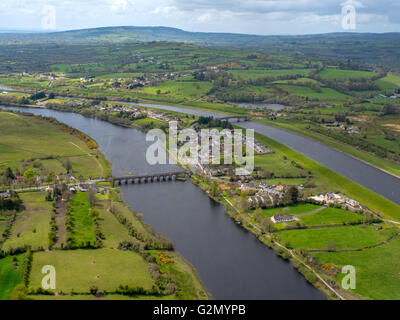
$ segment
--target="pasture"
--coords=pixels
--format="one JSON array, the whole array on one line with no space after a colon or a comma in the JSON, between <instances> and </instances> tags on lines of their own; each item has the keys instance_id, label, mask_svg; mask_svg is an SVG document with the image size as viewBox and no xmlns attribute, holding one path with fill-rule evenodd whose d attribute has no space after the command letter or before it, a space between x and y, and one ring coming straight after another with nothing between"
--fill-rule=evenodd
<instances>
[{"instance_id":1,"label":"pasture","mask_svg":"<svg viewBox=\"0 0 400 320\"><path fill-rule=\"evenodd\" d=\"M90 288L94 286L98 287L100 291L114 292L121 284L133 287L142 287L148 290L154 285L154 281L151 277L146 263L142 257L136 253L132 252L107 249L101 249L97 250L84 250L62 251L40 252L34 254L33 259L33 265L31 275L31 288L40 288L43 275L41 271L44 265L51 265L56 268L57 286L56 292L62 291L66 293L73 291L80 293L89 293Z\"/></svg>"},{"instance_id":2,"label":"pasture","mask_svg":"<svg viewBox=\"0 0 400 320\"><path fill-rule=\"evenodd\" d=\"M45 202L45 192L31 192L29 193L20 193L19 195L25 207L25 210L19 213L15 222L12 228L10 238L2 245L2 250L7 251L14 248L20 248L31 245L32 249L47 248L49 244L48 240L48 236L50 229L50 214L52 209L51 202Z\"/></svg>"},{"instance_id":3,"label":"pasture","mask_svg":"<svg viewBox=\"0 0 400 320\"><path fill-rule=\"evenodd\" d=\"M391 236L397 232L397 228L385 228L382 230L376 230L375 226L370 226L359 225L355 226L330 227L317 229L307 229L283 231L278 232L279 237L284 241L288 247L296 249L316 249L323 250L328 248L328 244L333 244L335 250L353 250L375 245L383 241L388 240Z\"/></svg>"}]
</instances>

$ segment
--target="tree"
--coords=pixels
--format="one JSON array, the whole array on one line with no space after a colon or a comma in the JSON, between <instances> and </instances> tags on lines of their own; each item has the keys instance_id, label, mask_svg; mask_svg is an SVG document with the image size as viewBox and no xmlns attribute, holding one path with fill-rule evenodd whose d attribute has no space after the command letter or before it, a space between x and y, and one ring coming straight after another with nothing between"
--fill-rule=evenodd
<instances>
[{"instance_id":1,"label":"tree","mask_svg":"<svg viewBox=\"0 0 400 320\"><path fill-rule=\"evenodd\" d=\"M87 192L87 199L91 206L94 207L95 207L95 206L97 202L96 193L94 189L93 188L89 188Z\"/></svg>"},{"instance_id":2,"label":"tree","mask_svg":"<svg viewBox=\"0 0 400 320\"><path fill-rule=\"evenodd\" d=\"M257 221L258 223L262 223L261 222L263 218L262 210L259 208L257 209L256 209L253 215L255 221Z\"/></svg>"},{"instance_id":3,"label":"tree","mask_svg":"<svg viewBox=\"0 0 400 320\"><path fill-rule=\"evenodd\" d=\"M293 186L289 188L287 192L287 197L291 202L292 203L297 204L299 199L299 191L297 187Z\"/></svg>"},{"instance_id":4,"label":"tree","mask_svg":"<svg viewBox=\"0 0 400 320\"><path fill-rule=\"evenodd\" d=\"M25 179L30 180L34 178L35 174L33 170L31 169L29 169L24 172L24 177Z\"/></svg>"},{"instance_id":5,"label":"tree","mask_svg":"<svg viewBox=\"0 0 400 320\"><path fill-rule=\"evenodd\" d=\"M7 167L9 168L6 169L5 176L7 179L8 180L14 180L15 178L15 176L11 168Z\"/></svg>"},{"instance_id":6,"label":"tree","mask_svg":"<svg viewBox=\"0 0 400 320\"><path fill-rule=\"evenodd\" d=\"M265 231L270 233L271 232L274 230L274 225L272 221L271 222L270 218L264 218L262 222L261 221L261 226L264 231L265 229Z\"/></svg>"},{"instance_id":7,"label":"tree","mask_svg":"<svg viewBox=\"0 0 400 320\"><path fill-rule=\"evenodd\" d=\"M217 181L213 181L210 188L210 194L214 197L216 197L218 194L219 188L218 190L218 185Z\"/></svg>"},{"instance_id":8,"label":"tree","mask_svg":"<svg viewBox=\"0 0 400 320\"><path fill-rule=\"evenodd\" d=\"M66 159L63 163L64 168L66 169L68 174L70 174L72 171L72 164L70 160L71 159Z\"/></svg>"}]
</instances>

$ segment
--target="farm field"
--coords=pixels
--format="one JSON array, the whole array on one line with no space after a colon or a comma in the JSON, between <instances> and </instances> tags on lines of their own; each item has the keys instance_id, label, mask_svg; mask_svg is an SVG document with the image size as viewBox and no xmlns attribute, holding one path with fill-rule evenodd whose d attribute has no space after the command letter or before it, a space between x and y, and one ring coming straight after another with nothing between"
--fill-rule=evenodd
<instances>
[{"instance_id":1,"label":"farm field","mask_svg":"<svg viewBox=\"0 0 400 320\"><path fill-rule=\"evenodd\" d=\"M400 263L400 240L397 238L388 244L375 248L359 252L336 252L312 253L312 256L316 258L320 263L330 263L340 268L346 265L352 265L356 268L357 276L357 285L354 291L362 296L372 298L370 299L385 300L400 299L400 296L398 288L400 284L400 277L398 272L398 268ZM336 279L340 284L343 275L339 273Z\"/></svg>"},{"instance_id":2,"label":"farm field","mask_svg":"<svg viewBox=\"0 0 400 320\"><path fill-rule=\"evenodd\" d=\"M256 70L230 70L230 72L234 77L238 78L240 77L244 79L244 80L261 78L262 77L274 76L297 75L305 76L309 74L312 70L310 69L289 69L267 70L260 70L254 69Z\"/></svg>"},{"instance_id":3,"label":"farm field","mask_svg":"<svg viewBox=\"0 0 400 320\"><path fill-rule=\"evenodd\" d=\"M78 246L84 246L85 244L89 244L93 245L96 239L94 229L94 223L93 218L90 213L91 211L91 207L87 200L87 194L83 192L79 192L70 200L69 204L72 229L68 236L71 240L73 245Z\"/></svg>"},{"instance_id":4,"label":"farm field","mask_svg":"<svg viewBox=\"0 0 400 320\"><path fill-rule=\"evenodd\" d=\"M0 260L0 300L7 300L12 297L12 293L14 289L17 285L21 283L22 279L22 270L23 256L19 254L16 258L16 265L13 261L13 257L8 257Z\"/></svg>"},{"instance_id":5,"label":"farm field","mask_svg":"<svg viewBox=\"0 0 400 320\"><path fill-rule=\"evenodd\" d=\"M68 160L72 163L72 174L77 177L81 176L86 177L99 175L99 171L106 175L110 173L109 167L102 155L97 158L92 154L97 154L96 150L91 150L82 140L77 137L66 132L54 124L33 117L25 116L20 114L5 112L0 112L0 132L2 139L0 143L0 171L4 171L8 166L15 171L22 171L22 175L25 169L33 169L37 175L47 175L51 173L58 174L65 174L66 170L63 164Z\"/></svg>"},{"instance_id":6,"label":"farm field","mask_svg":"<svg viewBox=\"0 0 400 320\"><path fill-rule=\"evenodd\" d=\"M20 197L25 207L24 211L18 213L17 218L12 228L10 237L3 245L1 249L7 252L12 249L22 248L26 246L31 246L32 249L47 248L49 244L48 239L48 234L50 230L50 213L52 209L51 203L45 201L45 192L32 192L30 193L21 193Z\"/></svg>"},{"instance_id":7,"label":"farm field","mask_svg":"<svg viewBox=\"0 0 400 320\"><path fill-rule=\"evenodd\" d=\"M326 79L350 79L365 78L369 78L373 77L377 75L377 73L364 71L350 70L342 70L330 68L328 68L318 73L319 76Z\"/></svg>"},{"instance_id":8,"label":"farm field","mask_svg":"<svg viewBox=\"0 0 400 320\"><path fill-rule=\"evenodd\" d=\"M263 214L267 217L271 217L279 213L280 212L281 213L285 211L285 214L290 215L296 215L308 213L312 212L321 208L321 206L312 204L298 204L300 205L295 205L284 208L284 207L280 208L266 209L263 210Z\"/></svg>"},{"instance_id":9,"label":"farm field","mask_svg":"<svg viewBox=\"0 0 400 320\"><path fill-rule=\"evenodd\" d=\"M43 252L35 253L33 257L33 264L31 276L31 288L40 288L43 275L41 271L43 266L48 265L54 266L57 272L57 290L67 293L73 291L79 293L89 293L91 286L96 286L102 291L115 292L121 284L127 285L131 287L142 287L149 291L155 283L147 269L147 265L141 256L135 253L109 249L101 249L97 250L84 250L62 251Z\"/></svg>"},{"instance_id":10,"label":"farm field","mask_svg":"<svg viewBox=\"0 0 400 320\"><path fill-rule=\"evenodd\" d=\"M359 214L344 210L333 208L326 208L313 214L300 217L301 221L302 222L309 226L323 225L351 223L358 223L363 221L363 216Z\"/></svg>"},{"instance_id":11,"label":"farm field","mask_svg":"<svg viewBox=\"0 0 400 320\"><path fill-rule=\"evenodd\" d=\"M305 97L319 99L326 99L345 100L349 97L344 94L336 91L334 89L321 87L321 92L318 92L310 88L303 86L295 85L291 85L281 84L283 85L278 85L276 86L283 90L290 92L290 93L301 97Z\"/></svg>"},{"instance_id":12,"label":"farm field","mask_svg":"<svg viewBox=\"0 0 400 320\"><path fill-rule=\"evenodd\" d=\"M342 227L333 227L317 229L292 230L288 231L282 231L278 232L279 237L285 242L287 246L297 249L301 248L310 249L327 249L327 248L331 242L336 250L347 250L358 249L374 245L387 240L396 232L396 228L386 228L383 230L376 230L375 226L344 226Z\"/></svg>"}]
</instances>

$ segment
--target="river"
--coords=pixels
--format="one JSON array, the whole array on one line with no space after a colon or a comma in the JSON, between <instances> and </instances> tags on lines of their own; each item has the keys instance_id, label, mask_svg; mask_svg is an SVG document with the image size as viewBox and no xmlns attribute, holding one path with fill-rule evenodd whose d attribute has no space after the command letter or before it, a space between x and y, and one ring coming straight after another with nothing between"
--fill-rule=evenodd
<instances>
[{"instance_id":1,"label":"river","mask_svg":"<svg viewBox=\"0 0 400 320\"><path fill-rule=\"evenodd\" d=\"M302 299L309 300L326 299L322 293L307 283L303 276L296 271L291 264L279 258L275 252L258 241L254 235L235 224L231 218L227 215L223 206L210 199L201 189L193 185L190 181L184 182L173 181L149 184L121 186L124 201L134 209L142 213L145 221L154 227L156 231L165 233L173 242L177 251L195 267L204 285L214 299L253 299L257 300ZM113 165L113 174L118 175L129 172L135 174L166 172L178 169L173 166L154 167L147 164L145 156L148 145L145 140L145 134L138 130L119 127L100 120L87 118L79 114L62 112L47 109L6 107L0 108L18 110L54 118L89 135L98 142L100 150Z\"/></svg>"}]
</instances>

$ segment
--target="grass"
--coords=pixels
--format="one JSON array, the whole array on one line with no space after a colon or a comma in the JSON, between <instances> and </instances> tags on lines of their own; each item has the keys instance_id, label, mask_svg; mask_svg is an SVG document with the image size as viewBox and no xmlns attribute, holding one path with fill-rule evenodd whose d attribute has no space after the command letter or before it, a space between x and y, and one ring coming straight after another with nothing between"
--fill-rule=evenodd
<instances>
[{"instance_id":1,"label":"grass","mask_svg":"<svg viewBox=\"0 0 400 320\"><path fill-rule=\"evenodd\" d=\"M20 197L26 209L22 212L18 214L15 224L14 224L10 238L2 245L2 250L7 251L13 248L20 248L28 245L32 247L32 249L44 248L48 248L48 234L50 230L50 214L52 207L50 202L45 202L45 192L32 192L30 193L21 193Z\"/></svg>"},{"instance_id":2,"label":"grass","mask_svg":"<svg viewBox=\"0 0 400 320\"><path fill-rule=\"evenodd\" d=\"M300 170L293 165L290 160L285 160L280 154L274 153L275 154L255 155L254 158L255 167L264 170L274 173L276 177L284 176L297 177L301 176Z\"/></svg>"},{"instance_id":3,"label":"grass","mask_svg":"<svg viewBox=\"0 0 400 320\"><path fill-rule=\"evenodd\" d=\"M344 210L333 208L327 208L316 213L309 215L300 217L301 221L308 226L323 225L337 224L346 223L354 223L363 221L363 216L359 214Z\"/></svg>"},{"instance_id":4,"label":"grass","mask_svg":"<svg viewBox=\"0 0 400 320\"><path fill-rule=\"evenodd\" d=\"M105 236L106 240L103 241L104 247L109 248L117 248L120 243L124 241L132 241L132 237L129 234L128 230L121 224L119 222L116 218L112 213L108 211L109 205L107 201L103 201L95 207L99 211L101 222L101 228Z\"/></svg>"},{"instance_id":5,"label":"grass","mask_svg":"<svg viewBox=\"0 0 400 320\"><path fill-rule=\"evenodd\" d=\"M316 91L308 87L304 86L285 84L280 84L276 86L283 90L291 93L300 97L305 97L319 99L332 99L345 100L349 98L350 97L333 89L324 87L321 87L321 92Z\"/></svg>"},{"instance_id":6,"label":"grass","mask_svg":"<svg viewBox=\"0 0 400 320\"><path fill-rule=\"evenodd\" d=\"M285 76L286 75L300 75L305 76L309 74L312 70L313 69L289 69L267 70L262 70L253 69L249 70L230 70L229 73L231 73L235 78L239 78L240 77L245 80L262 78L263 77Z\"/></svg>"},{"instance_id":7,"label":"grass","mask_svg":"<svg viewBox=\"0 0 400 320\"><path fill-rule=\"evenodd\" d=\"M98 160L93 156L89 156L93 151L79 138L64 131L55 125L33 117L7 112L0 112L0 135L2 138L0 142L0 172L9 167L22 170L22 162L33 159L35 160L28 163L28 167L32 167L34 162L38 161L43 165L43 169L36 170L38 174L45 175L45 173L52 172L59 174L65 173L62 163L67 159L71 161L73 174L77 177L100 176L102 171L107 176L111 171L108 164L101 155Z\"/></svg>"},{"instance_id":8,"label":"grass","mask_svg":"<svg viewBox=\"0 0 400 320\"><path fill-rule=\"evenodd\" d=\"M33 259L33 264L31 276L31 288L40 288L43 275L41 272L43 266L48 265L54 266L56 270L57 282L57 287L56 291L61 291L68 293L72 291L83 293L89 292L91 286L96 286L101 290L105 290L109 292L114 292L121 284L133 287L142 287L146 289L151 289L154 283L148 270L147 265L141 256L135 253L131 252L107 249L102 249L98 250L53 251L35 253Z\"/></svg>"},{"instance_id":9,"label":"grass","mask_svg":"<svg viewBox=\"0 0 400 320\"><path fill-rule=\"evenodd\" d=\"M2 259L0 259L0 300L9 300L12 296L12 292L15 287L22 281L22 269L23 255L18 255L17 258L18 264L18 268L13 268L13 257L10 256Z\"/></svg>"},{"instance_id":10,"label":"grass","mask_svg":"<svg viewBox=\"0 0 400 320\"><path fill-rule=\"evenodd\" d=\"M396 231L398 229L388 228L381 230L376 230L375 226L363 226L351 226L333 227L318 229L307 229L284 231L277 232L278 234L288 247L296 249L304 248L305 249L326 249L328 243L335 243L335 250L341 250L358 249L378 244L382 241L388 240Z\"/></svg>"},{"instance_id":11,"label":"grass","mask_svg":"<svg viewBox=\"0 0 400 320\"><path fill-rule=\"evenodd\" d=\"M74 244L79 245L88 243L94 244L95 241L94 224L93 218L90 215L90 205L86 198L86 193L79 192L70 200L69 205L71 209L70 214L73 222L73 226L72 231L70 235Z\"/></svg>"},{"instance_id":12,"label":"grass","mask_svg":"<svg viewBox=\"0 0 400 320\"><path fill-rule=\"evenodd\" d=\"M287 215L295 215L307 213L312 212L322 207L317 205L311 204L297 204L299 205L290 206L286 208L283 207L263 210L263 214L267 217L271 217L275 215L279 212L284 212L282 211L287 210Z\"/></svg>"},{"instance_id":13,"label":"grass","mask_svg":"<svg viewBox=\"0 0 400 320\"><path fill-rule=\"evenodd\" d=\"M146 87L140 91L148 94L157 95L160 91L159 95L163 95L172 96L179 99L189 98L194 99L198 99L207 94L213 86L212 83L206 82L182 81L167 81L159 84L153 87Z\"/></svg>"},{"instance_id":14,"label":"grass","mask_svg":"<svg viewBox=\"0 0 400 320\"><path fill-rule=\"evenodd\" d=\"M352 79L371 78L377 75L377 73L373 72L364 71L350 70L344 70L329 68L319 71L318 76L319 76L325 79L333 80L336 79Z\"/></svg>"},{"instance_id":15,"label":"grass","mask_svg":"<svg viewBox=\"0 0 400 320\"><path fill-rule=\"evenodd\" d=\"M347 265L351 265L355 267L356 271L356 287L355 292L365 297L381 300L400 300L400 275L399 271L400 265L400 239L398 238L387 244L380 247L359 252L322 253L316 253L312 254L321 264L334 264L340 268ZM336 279L338 283L341 283L343 275L339 274Z\"/></svg>"}]
</instances>

